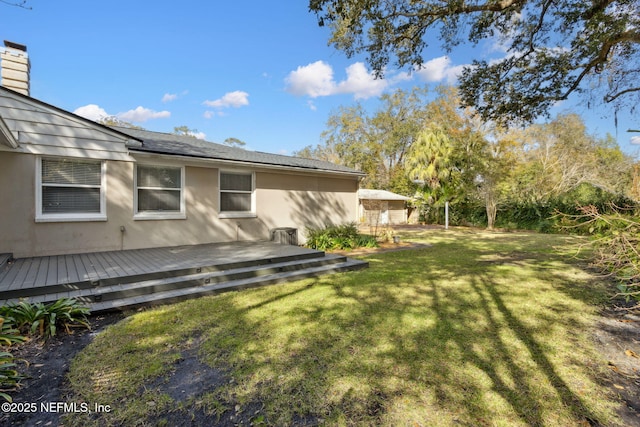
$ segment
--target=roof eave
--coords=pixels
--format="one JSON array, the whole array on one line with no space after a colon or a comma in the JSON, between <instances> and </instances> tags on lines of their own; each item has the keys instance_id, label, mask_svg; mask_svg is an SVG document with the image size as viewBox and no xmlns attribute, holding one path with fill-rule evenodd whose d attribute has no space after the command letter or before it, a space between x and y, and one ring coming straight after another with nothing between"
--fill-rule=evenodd
<instances>
[{"instance_id":1,"label":"roof eave","mask_svg":"<svg viewBox=\"0 0 640 427\"><path fill-rule=\"evenodd\" d=\"M270 163L245 161L210 157L206 157L193 155L158 152L146 150L137 150L130 148L130 153L138 155L154 157L162 157L174 159L195 160L210 163L221 163L244 167L260 167L270 169L284 169L290 171L302 171L319 173L324 174L341 175L361 178L367 175L358 171L345 171L317 168L294 166Z\"/></svg>"},{"instance_id":2,"label":"roof eave","mask_svg":"<svg viewBox=\"0 0 640 427\"><path fill-rule=\"evenodd\" d=\"M2 117L0 117L0 143L9 147L15 149L19 148L19 144L18 142Z\"/></svg>"}]
</instances>

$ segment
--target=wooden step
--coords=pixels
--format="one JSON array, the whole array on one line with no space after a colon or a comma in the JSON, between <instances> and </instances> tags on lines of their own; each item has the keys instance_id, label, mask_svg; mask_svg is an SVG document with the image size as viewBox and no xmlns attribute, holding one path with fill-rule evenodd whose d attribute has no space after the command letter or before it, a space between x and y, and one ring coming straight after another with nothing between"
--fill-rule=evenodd
<instances>
[{"instance_id":1,"label":"wooden step","mask_svg":"<svg viewBox=\"0 0 640 427\"><path fill-rule=\"evenodd\" d=\"M134 297L153 293L226 282L247 278L258 277L281 272L300 270L343 262L347 259L342 256L332 255L326 257L303 260L298 260L276 263L270 263L246 267L228 269L222 271L204 272L133 282L127 282L120 284L94 287L89 289L81 289L58 293L45 293L29 297L29 301L48 303L62 297L74 298L87 303ZM19 301L15 299L7 302Z\"/></svg>"},{"instance_id":2,"label":"wooden step","mask_svg":"<svg viewBox=\"0 0 640 427\"><path fill-rule=\"evenodd\" d=\"M151 280L164 279L213 272L217 272L235 269L258 267L282 263L317 259L321 259L325 256L324 252L309 252L292 255L277 256L261 259L254 259L217 264L213 262L196 266L185 268L161 270L149 273L125 275L113 277L96 278L95 280L86 280L69 283L61 283L43 286L34 286L18 289L11 289L0 291L0 304L19 298L28 298L34 301L38 300L37 296L46 295L65 294L70 292L86 290L93 294L95 289L102 287L114 286Z\"/></svg>"},{"instance_id":3,"label":"wooden step","mask_svg":"<svg viewBox=\"0 0 640 427\"><path fill-rule=\"evenodd\" d=\"M87 303L93 313L130 309L145 306L151 306L171 303L202 296L275 284L287 281L297 280L334 273L358 270L369 266L367 262L347 258L340 262L326 264L308 268L291 270L221 282L150 293L142 295L104 301Z\"/></svg>"}]
</instances>

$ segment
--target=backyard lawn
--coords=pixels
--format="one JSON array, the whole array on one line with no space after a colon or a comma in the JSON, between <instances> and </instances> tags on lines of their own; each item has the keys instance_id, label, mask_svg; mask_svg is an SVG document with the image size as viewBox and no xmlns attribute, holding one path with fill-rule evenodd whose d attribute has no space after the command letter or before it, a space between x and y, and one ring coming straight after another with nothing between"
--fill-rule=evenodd
<instances>
[{"instance_id":1,"label":"backyard lawn","mask_svg":"<svg viewBox=\"0 0 640 427\"><path fill-rule=\"evenodd\" d=\"M581 239L559 235L490 232L460 229L413 232L402 235L403 240L429 244L418 249L369 255L370 269L203 298L137 313L105 330L74 359L69 376L71 389L65 400L109 407L101 413L66 415L65 425L170 425L193 424L250 425L527 426L567 426L616 425L616 398L603 383L608 365L595 350L591 333L599 309L609 301L603 282L585 269L586 263L576 255Z\"/></svg>"}]
</instances>

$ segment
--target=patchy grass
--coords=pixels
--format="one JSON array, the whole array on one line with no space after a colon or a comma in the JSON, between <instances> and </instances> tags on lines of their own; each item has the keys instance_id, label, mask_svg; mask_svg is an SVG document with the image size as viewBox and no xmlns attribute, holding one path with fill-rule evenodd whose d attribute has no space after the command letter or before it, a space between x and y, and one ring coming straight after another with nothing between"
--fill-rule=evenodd
<instances>
[{"instance_id":1,"label":"patchy grass","mask_svg":"<svg viewBox=\"0 0 640 427\"><path fill-rule=\"evenodd\" d=\"M607 300L606 290L581 267L581 261L573 257L579 238L528 233L490 233L462 229L402 235L403 239L432 244L424 249L370 255L367 270L193 300L135 314L103 332L74 360L69 377L72 388L71 400L112 405L112 412L101 414L69 414L64 425L133 425L162 424L165 414L190 408L214 422L226 414L242 415L255 425L289 425L293 424L451 426L455 425L540 426L589 425L590 421L615 426L615 399L600 382L606 368L591 344L590 333L598 307ZM176 402L156 384L170 377L183 353L195 349L201 362L227 373L227 380L191 400Z\"/></svg>"}]
</instances>

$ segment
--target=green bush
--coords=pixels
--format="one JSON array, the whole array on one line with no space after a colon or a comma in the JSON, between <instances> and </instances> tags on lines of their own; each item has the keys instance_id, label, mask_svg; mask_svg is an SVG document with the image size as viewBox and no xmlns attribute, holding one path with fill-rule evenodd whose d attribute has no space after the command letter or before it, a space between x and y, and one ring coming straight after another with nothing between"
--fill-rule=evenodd
<instances>
[{"instance_id":1,"label":"green bush","mask_svg":"<svg viewBox=\"0 0 640 427\"><path fill-rule=\"evenodd\" d=\"M633 299L639 302L635 307L640 309L640 218L631 210L616 210L611 206L609 212L603 213L594 205L581 207L581 213L576 215L558 215L565 228L574 230L594 236L592 243L594 247L592 265L614 278L617 283L618 295L623 297L628 301Z\"/></svg>"},{"instance_id":2,"label":"green bush","mask_svg":"<svg viewBox=\"0 0 640 427\"><path fill-rule=\"evenodd\" d=\"M89 313L89 309L81 305L77 300L68 298L63 298L49 304L37 303L31 303L27 301L21 301L17 303L12 303L0 308L0 316L11 320L16 329L23 334L38 335L44 338L55 336L58 327L63 326L69 332L70 326L79 325L89 328L89 324L86 317Z\"/></svg>"},{"instance_id":3,"label":"green bush","mask_svg":"<svg viewBox=\"0 0 640 427\"><path fill-rule=\"evenodd\" d=\"M17 367L16 361L14 357L11 353L4 351L0 351L0 391L0 396L9 402L13 402L11 396L5 392L8 389L15 389L19 384L21 380L26 377L20 374L15 368Z\"/></svg>"},{"instance_id":4,"label":"green bush","mask_svg":"<svg viewBox=\"0 0 640 427\"><path fill-rule=\"evenodd\" d=\"M0 351L0 391L0 397L11 403L12 398L6 391L16 388L24 377L16 369L15 357L11 353L4 351ZM14 326L13 319L9 318L0 317L0 346L10 346L14 344L23 342L26 340Z\"/></svg>"},{"instance_id":5,"label":"green bush","mask_svg":"<svg viewBox=\"0 0 640 427\"><path fill-rule=\"evenodd\" d=\"M15 323L13 318L5 318L0 316L0 346L10 346L13 344L22 342L26 341L26 337L22 336L19 330L15 328Z\"/></svg>"},{"instance_id":6,"label":"green bush","mask_svg":"<svg viewBox=\"0 0 640 427\"><path fill-rule=\"evenodd\" d=\"M360 247L377 247L377 240L372 236L368 236L359 234L357 226L354 222L341 225L328 225L323 228L314 228L308 227L306 230L307 241L306 246L318 250L348 250Z\"/></svg>"}]
</instances>

